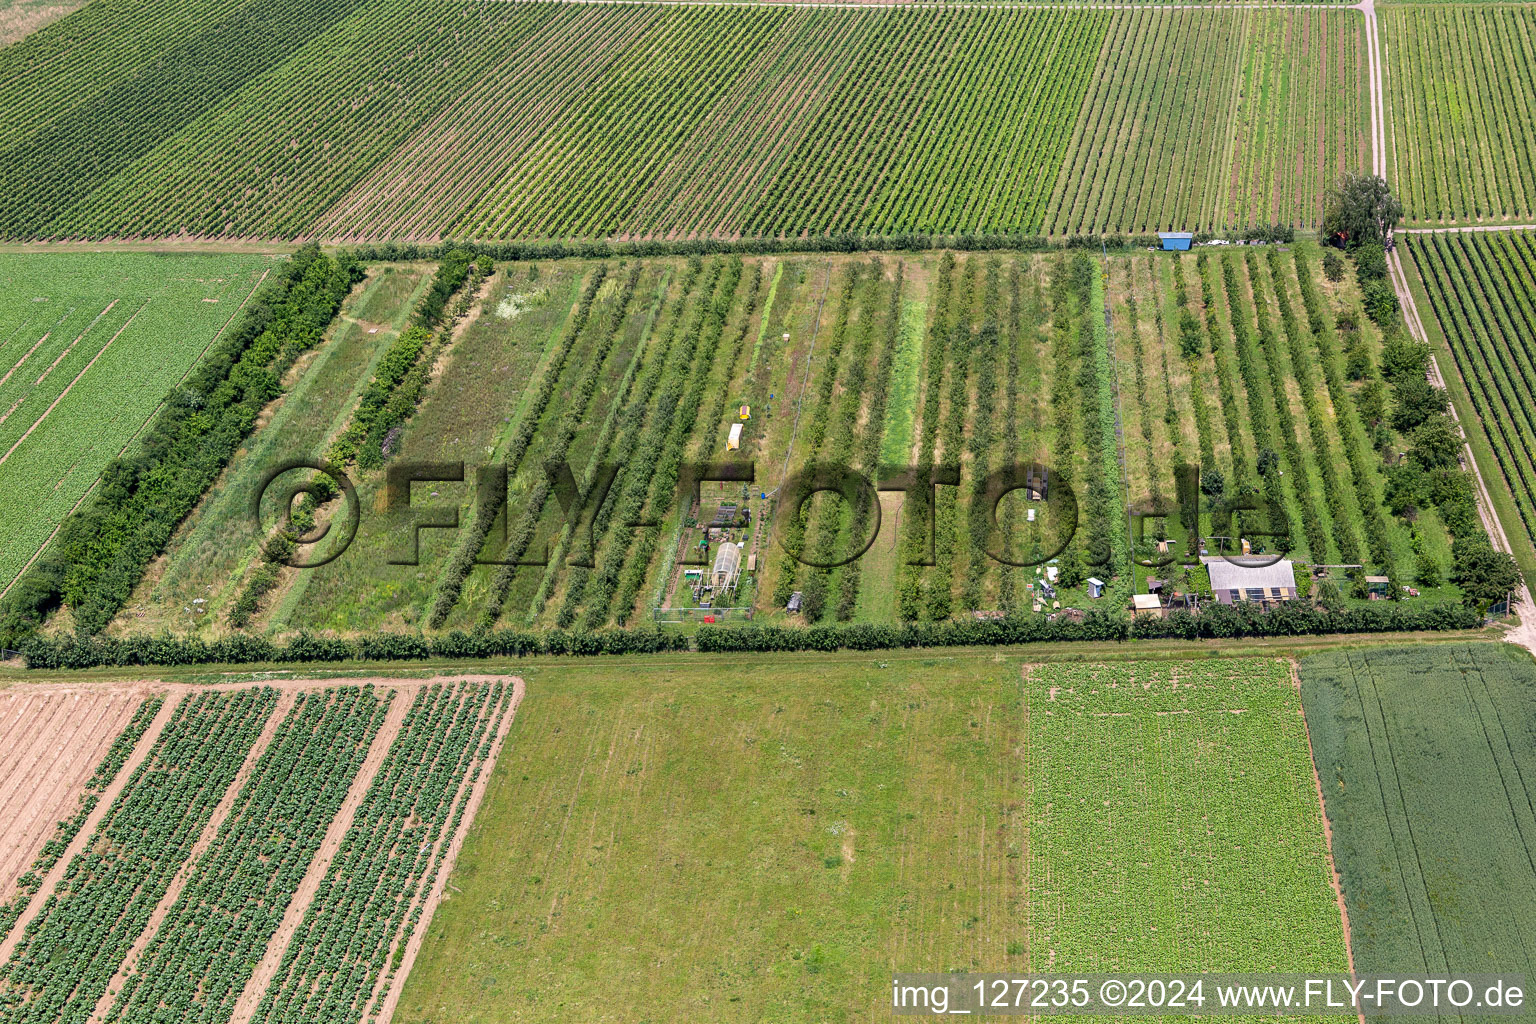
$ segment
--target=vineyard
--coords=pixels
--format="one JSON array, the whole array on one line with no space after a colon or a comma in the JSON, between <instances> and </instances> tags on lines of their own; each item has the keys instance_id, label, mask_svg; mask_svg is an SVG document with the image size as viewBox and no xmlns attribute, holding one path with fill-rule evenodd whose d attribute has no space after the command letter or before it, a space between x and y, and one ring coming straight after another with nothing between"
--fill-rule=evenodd
<instances>
[{"instance_id":1,"label":"vineyard","mask_svg":"<svg viewBox=\"0 0 1536 1024\"><path fill-rule=\"evenodd\" d=\"M268 258L247 256L34 254L0 256L0 503L6 510L6 529L0 541L0 589L6 589L67 514L94 488L103 469L137 438L169 389L178 383L236 315L273 263Z\"/></svg>"},{"instance_id":2,"label":"vineyard","mask_svg":"<svg viewBox=\"0 0 1536 1024\"><path fill-rule=\"evenodd\" d=\"M1116 14L1106 34L1103 50L1041 225L1051 235L1103 232L1140 233L1161 230L1224 230L1271 224L1317 226L1325 192L1343 172L1365 166L1368 160L1364 45L1361 22L1352 11L1201 11L1198 6L1175 12L1149 11Z\"/></svg>"},{"instance_id":3,"label":"vineyard","mask_svg":"<svg viewBox=\"0 0 1536 1024\"><path fill-rule=\"evenodd\" d=\"M1379 17L1386 60L1384 74L1390 111L1389 168L1410 222L1437 223L1485 221L1511 223L1530 219L1536 199L1536 143L1528 126L1536 109L1536 57L1525 44L1534 28L1532 10L1519 5L1462 6L1456 3L1384 8Z\"/></svg>"},{"instance_id":4,"label":"vineyard","mask_svg":"<svg viewBox=\"0 0 1536 1024\"><path fill-rule=\"evenodd\" d=\"M1525 940L1536 921L1536 875L1533 871L1533 772L1529 692L1536 675L1528 656L1506 645L1458 645L1437 650L1377 648L1311 656L1301 661L1302 693L1351 926L1355 967L1362 974L1411 967L1429 974L1460 971L1529 972L1536 963Z\"/></svg>"},{"instance_id":5,"label":"vineyard","mask_svg":"<svg viewBox=\"0 0 1536 1024\"><path fill-rule=\"evenodd\" d=\"M0 1019L11 1021L101 1020L230 1022L269 1018L274 1000L283 1005L277 1019L295 1019L294 972L321 965L327 984L302 983L304 995L317 1000L304 1019L359 1020L391 1001L414 953L412 932L430 918L521 693L510 681L480 678L456 682L375 686L295 684L197 691L182 687L144 699L81 789L79 813L60 822L0 920ZM22 708L36 727L52 713L47 707ZM368 933L377 947L364 950L354 938ZM337 945L336 915L349 941ZM120 787L107 805L101 796Z\"/></svg>"},{"instance_id":6,"label":"vineyard","mask_svg":"<svg viewBox=\"0 0 1536 1024\"><path fill-rule=\"evenodd\" d=\"M1175 11L761 7L319 0L300 9L214 0L151 8L101 0L0 52L0 238L196 237L251 238L718 238L929 233L1051 234L1316 223L1323 185L1364 160L1361 22L1351 11Z\"/></svg>"},{"instance_id":7,"label":"vineyard","mask_svg":"<svg viewBox=\"0 0 1536 1024\"><path fill-rule=\"evenodd\" d=\"M1092 608L1088 577L1108 581L1101 608L1124 608L1146 578L1127 515L1178 499L1201 504L1200 533L1223 534L1222 506L1260 495L1281 513L1269 544L1304 563L1351 566L1422 586L1418 601L1456 601L1458 590L1429 575L1425 562L1449 571L1451 537L1466 526L1465 509L1422 498L1409 509L1392 500L1392 453L1412 444L1387 415L1381 373L1398 332L1367 317L1356 285L1322 276L1314 245L1162 254L891 254L493 263L381 264L347 301L321 352L173 538L159 571L141 583L108 630L118 636L164 631L201 637L474 630L589 630L749 616L775 623L943 622L957 617ZM306 523L359 521L350 547L326 540L302 549L319 567L293 570L272 554L275 534L248 513L273 464L323 456L350 467L356 499L328 490L307 502ZM846 464L874 481L886 466L936 466L932 478L870 500L797 490L802 468ZM430 467L411 492L415 530L385 509L389 465ZM721 459L751 466L751 481L704 482L680 495L689 465ZM737 546L741 577L719 594L703 585L723 544ZM1175 465L1199 466L1203 498L1180 494ZM990 488L997 474L1026 474L1000 502ZM394 428L358 426L388 408ZM441 311L434 328L416 327L429 307ZM1188 545L1193 521L1168 525ZM552 463L569 466L568 483L548 474ZM296 551L298 533L281 540L280 555ZM1047 492L1026 502L1025 485Z\"/></svg>"},{"instance_id":8,"label":"vineyard","mask_svg":"<svg viewBox=\"0 0 1536 1024\"><path fill-rule=\"evenodd\" d=\"M1297 692L1284 662L1250 660L1024 666L1015 658L959 652L941 661L830 659L812 666L764 655L719 664L528 666L537 715L523 711L454 883L464 891L440 909L395 1015L402 1022L491 1019L688 1019L701 1004L718 1021L877 1019L888 1014L891 963L941 964L958 971L1047 971L1051 964L1082 963L1084 970L1348 970Z\"/></svg>"},{"instance_id":9,"label":"vineyard","mask_svg":"<svg viewBox=\"0 0 1536 1024\"><path fill-rule=\"evenodd\" d=\"M1536 271L1536 238L1526 232L1417 234L1409 236L1408 248L1452 362L1441 367L1448 376L1453 364L1471 403L1472 416L1465 418L1477 457L1485 462L1483 474L1495 491L1495 504L1524 569L1529 572L1536 561L1531 554L1536 531L1536 474L1529 455L1536 432L1536 370L1528 342L1536 325L1536 293L1531 285Z\"/></svg>"}]
</instances>

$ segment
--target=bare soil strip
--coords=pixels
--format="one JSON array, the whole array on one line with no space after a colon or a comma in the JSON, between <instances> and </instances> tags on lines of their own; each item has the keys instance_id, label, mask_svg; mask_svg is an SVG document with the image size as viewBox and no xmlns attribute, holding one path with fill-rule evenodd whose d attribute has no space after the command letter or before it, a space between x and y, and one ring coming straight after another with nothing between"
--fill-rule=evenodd
<instances>
[{"instance_id":1,"label":"bare soil strip","mask_svg":"<svg viewBox=\"0 0 1536 1024\"><path fill-rule=\"evenodd\" d=\"M285 952L356 815L357 810L399 732L411 703L410 696L397 690L386 718L374 740L362 765L287 908L262 960L258 965L235 1004L230 1024L248 1024L282 961Z\"/></svg>"},{"instance_id":2,"label":"bare soil strip","mask_svg":"<svg viewBox=\"0 0 1536 1024\"><path fill-rule=\"evenodd\" d=\"M93 1023L103 1020L143 952L180 895L195 866L215 839L234 803L281 724L292 710L297 691L283 691L260 733L185 860L182 864L98 1002L90 1018Z\"/></svg>"},{"instance_id":3,"label":"bare soil strip","mask_svg":"<svg viewBox=\"0 0 1536 1024\"><path fill-rule=\"evenodd\" d=\"M525 692L523 679L514 677L512 697L502 716L490 754L480 764L480 773L473 786L459 827L448 841L446 857L440 866L432 887L421 903L422 914L405 947L400 967L391 984L386 977L387 988L380 1003L378 992L373 1000L378 1012L376 1024L390 1024L402 990L422 945L436 909L441 901L458 856L487 790L489 782L514 718Z\"/></svg>"},{"instance_id":4,"label":"bare soil strip","mask_svg":"<svg viewBox=\"0 0 1536 1024\"><path fill-rule=\"evenodd\" d=\"M6 752L0 767L0 822L6 823L0 835L0 900L10 898L21 875L29 868L53 833L56 823L76 813L79 795L100 760L137 709L140 698L126 693L92 697L84 695L18 695L0 694L0 748Z\"/></svg>"},{"instance_id":5,"label":"bare soil strip","mask_svg":"<svg viewBox=\"0 0 1536 1024\"><path fill-rule=\"evenodd\" d=\"M8 962L25 930L53 893L69 865L85 848L127 782L147 757L180 700L182 692L169 695L111 784L103 791L97 804L63 854L43 880L42 885L0 946L0 963ZM161 689L153 684L122 684L124 690L136 685L145 694Z\"/></svg>"}]
</instances>

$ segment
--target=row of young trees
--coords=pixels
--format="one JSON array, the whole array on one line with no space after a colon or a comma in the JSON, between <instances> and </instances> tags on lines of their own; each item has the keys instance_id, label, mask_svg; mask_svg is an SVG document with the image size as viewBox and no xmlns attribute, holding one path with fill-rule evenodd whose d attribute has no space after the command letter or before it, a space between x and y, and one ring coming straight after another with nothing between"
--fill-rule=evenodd
<instances>
[{"instance_id":1,"label":"row of young trees","mask_svg":"<svg viewBox=\"0 0 1536 1024\"><path fill-rule=\"evenodd\" d=\"M694 634L648 627L561 631L480 630L443 633L374 633L348 637L300 634L283 641L238 634L215 641L167 636L32 638L23 652L29 667L50 669L165 665L284 664L449 660L543 656L591 656L723 651L864 650L957 646L1021 645L1038 642L1120 640L1158 637L1192 639L1245 636L1285 636L1350 633L1472 630L1484 624L1480 612L1462 605L1385 603L1329 610L1304 607L1298 603L1269 613L1250 605L1206 607L1196 616L1178 613L1165 620L1131 619L1114 612L1092 611L1084 622L1027 615L982 621L962 619L898 624L827 624L807 627L703 626Z\"/></svg>"},{"instance_id":2,"label":"row of young trees","mask_svg":"<svg viewBox=\"0 0 1536 1024\"><path fill-rule=\"evenodd\" d=\"M609 270L601 265L591 275L551 363L546 367L537 392L506 453L506 477L496 473L478 496L473 528L460 540L437 591L428 623L441 627L457 603L465 580L484 552L493 525L501 516L507 524L506 541L498 557L505 563L498 571L493 585L496 593L503 596L511 584L518 566L532 544L552 488L548 477L536 480L515 524L507 486L520 469L571 355L588 324L594 302ZM583 373L573 385L570 381L552 437L541 446L546 459L564 461L599 379L608 353L620 333L642 269L637 262L625 276L611 314L598 325L598 337Z\"/></svg>"},{"instance_id":3,"label":"row of young trees","mask_svg":"<svg viewBox=\"0 0 1536 1024\"><path fill-rule=\"evenodd\" d=\"M566 563L567 574L565 592L555 617L558 628L567 629L575 624L585 601L590 609L601 608L596 625L607 621L608 604L620 565L606 550L616 524L635 522L640 515L647 481L640 480L640 471L654 465L658 446L667 431L658 418L650 415L651 402L672 393L672 409L686 381L687 365L679 367L676 344L682 332L685 312L702 278L705 282L705 299L713 291L719 268L715 264L706 272L702 261L695 256L685 264L675 300L659 316L660 330L641 374L631 387L631 394L615 422L614 432L608 450L621 471L610 486L611 498L599 508L592 524L593 547L608 554L599 571L595 550L582 546Z\"/></svg>"},{"instance_id":4,"label":"row of young trees","mask_svg":"<svg viewBox=\"0 0 1536 1024\"><path fill-rule=\"evenodd\" d=\"M886 411L897 354L901 339L902 292L905 274L905 263L898 260L885 313L885 322L876 369L868 389L868 403L864 427L857 443L854 461L855 469L873 480L876 473L885 431ZM839 622L850 621L855 614L862 576L861 562L856 560L840 569L839 593L834 615ZM860 541L869 530L869 507L861 502L855 507L848 535ZM874 261L873 273L877 281L882 273L880 260Z\"/></svg>"},{"instance_id":5,"label":"row of young trees","mask_svg":"<svg viewBox=\"0 0 1536 1024\"><path fill-rule=\"evenodd\" d=\"M934 466L938 440L942 388L950 340L955 264L954 255L946 252L941 258L937 274L931 323L926 346L921 389L920 428L916 464L918 476L910 493L915 500L905 511L903 533L899 541L900 559L897 599L898 614L903 620L912 621L922 617L925 609L921 560L929 540L925 527L934 513L931 502L934 486L929 467Z\"/></svg>"},{"instance_id":6,"label":"row of young trees","mask_svg":"<svg viewBox=\"0 0 1536 1024\"><path fill-rule=\"evenodd\" d=\"M792 552L808 551L814 556L831 552L841 521L841 506L825 494L819 500L801 501L802 494L786 492L779 497L778 514L784 516L774 603L783 607L797 589L803 592L802 612L810 622L821 619L830 582L828 570L803 564ZM806 466L836 464L839 445L848 425L837 420L842 406L833 395L841 371L841 361L856 300L866 298L858 288L869 269L858 263L845 274L836 297L832 324L821 362L826 368L816 378L810 415L796 447ZM831 456L823 457L830 429L834 427L842 428L832 442ZM853 371L862 374L862 367Z\"/></svg>"}]
</instances>

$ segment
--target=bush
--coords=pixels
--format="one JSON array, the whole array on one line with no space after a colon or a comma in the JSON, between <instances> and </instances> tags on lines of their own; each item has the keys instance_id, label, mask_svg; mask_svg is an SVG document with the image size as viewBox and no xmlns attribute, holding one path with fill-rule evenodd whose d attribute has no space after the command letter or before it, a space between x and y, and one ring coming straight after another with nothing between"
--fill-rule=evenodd
<instances>
[{"instance_id":1,"label":"bush","mask_svg":"<svg viewBox=\"0 0 1536 1024\"><path fill-rule=\"evenodd\" d=\"M1345 272L1345 262L1336 249L1328 248L1324 252L1322 260L1322 268L1326 277L1330 282L1337 283L1343 280Z\"/></svg>"},{"instance_id":2,"label":"bush","mask_svg":"<svg viewBox=\"0 0 1536 1024\"><path fill-rule=\"evenodd\" d=\"M1401 433L1409 434L1435 415L1443 414L1447 406L1446 392L1430 384L1426 379L1420 377L1402 381L1393 388L1394 407L1391 418L1393 427Z\"/></svg>"},{"instance_id":3,"label":"bush","mask_svg":"<svg viewBox=\"0 0 1536 1024\"><path fill-rule=\"evenodd\" d=\"M1430 417L1414 431L1412 443L1408 453L1410 460L1425 471L1458 468L1462 441L1460 433L1450 419L1442 413L1436 413Z\"/></svg>"},{"instance_id":4,"label":"bush","mask_svg":"<svg viewBox=\"0 0 1536 1024\"><path fill-rule=\"evenodd\" d=\"M1353 253L1357 278L1363 286L1365 282L1385 280L1387 276L1387 267L1384 247L1379 243L1370 243L1357 247Z\"/></svg>"},{"instance_id":5,"label":"bush","mask_svg":"<svg viewBox=\"0 0 1536 1024\"><path fill-rule=\"evenodd\" d=\"M1384 327L1395 323L1400 313L1400 303L1390 284L1385 279L1366 279L1361 282L1361 290L1367 315L1380 326Z\"/></svg>"}]
</instances>

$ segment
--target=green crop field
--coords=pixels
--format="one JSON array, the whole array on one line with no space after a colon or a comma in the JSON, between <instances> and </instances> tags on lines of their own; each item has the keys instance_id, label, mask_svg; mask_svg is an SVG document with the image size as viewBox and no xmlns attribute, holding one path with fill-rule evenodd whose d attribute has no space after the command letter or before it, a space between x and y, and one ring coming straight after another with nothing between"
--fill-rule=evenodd
<instances>
[{"instance_id":1,"label":"green crop field","mask_svg":"<svg viewBox=\"0 0 1536 1024\"><path fill-rule=\"evenodd\" d=\"M1508 646L1466 645L1434 651L1383 648L1315 655L1301 662L1302 694L1349 915L1356 970L1363 974L1419 972L1432 976L1477 972L1530 975L1536 964L1527 939L1536 928L1536 816L1536 760L1531 741L1536 731L1529 696L1536 672L1528 656Z\"/></svg>"},{"instance_id":2,"label":"green crop field","mask_svg":"<svg viewBox=\"0 0 1536 1024\"><path fill-rule=\"evenodd\" d=\"M1528 342L1536 325L1536 294L1531 285L1536 276L1536 238L1526 232L1411 234L1408 247L1440 332L1450 351L1451 364L1442 363L1442 372L1455 370L1475 412L1467 426L1488 485L1513 504L1499 509L1504 527L1529 570L1531 545L1536 535L1536 472L1529 457L1536 430L1536 372Z\"/></svg>"},{"instance_id":3,"label":"green crop field","mask_svg":"<svg viewBox=\"0 0 1536 1024\"><path fill-rule=\"evenodd\" d=\"M1536 107L1536 57L1527 46L1536 13L1522 5L1439 5L1390 7L1379 15L1385 57L1384 76L1390 113L1388 149L1393 182L1411 223L1518 222L1529 219L1536 196L1536 144L1530 126Z\"/></svg>"},{"instance_id":4,"label":"green crop field","mask_svg":"<svg viewBox=\"0 0 1536 1024\"><path fill-rule=\"evenodd\" d=\"M893 969L1038 970L1067 962L1085 969L1347 970L1297 691L1283 661L1034 667L975 655L954 658L825 664L746 658L726 670L694 665L641 676L621 667L531 668L528 692L453 882L459 891L438 910L396 1013L399 1020L854 1020L882 1016Z\"/></svg>"},{"instance_id":5,"label":"green crop field","mask_svg":"<svg viewBox=\"0 0 1536 1024\"><path fill-rule=\"evenodd\" d=\"M0 504L7 510L5 535L0 541L0 590L7 587L69 512L95 484L104 467L131 443L164 397L233 318L273 263L268 257L128 254L0 254Z\"/></svg>"},{"instance_id":6,"label":"green crop field","mask_svg":"<svg viewBox=\"0 0 1536 1024\"><path fill-rule=\"evenodd\" d=\"M364 238L737 237L929 232L1014 234L1238 228L1277 223L1316 224L1322 189L1340 171L1364 162L1361 19L1347 11L1158 11L752 7L330 0L279 10L215 0L144 7L100 0L0 53L0 238L163 237Z\"/></svg>"},{"instance_id":7,"label":"green crop field","mask_svg":"<svg viewBox=\"0 0 1536 1024\"><path fill-rule=\"evenodd\" d=\"M471 792L499 745L514 696L511 685L484 678L414 686L410 693L368 686L252 687L151 697L97 771L103 789L121 772L130 750L151 727L150 746L110 804L95 818L96 797L73 819L60 823L57 842L33 868L41 898L6 905L5 929L14 931L0 970L0 1013L8 1022L45 1022L96 1016L107 1021L201 1021L318 1019L359 1022L391 992L409 938L433 896L454 840L473 812ZM259 978L255 970L275 943L283 952ZM68 865L51 884L41 880L67 851ZM176 702L162 723L156 716L166 699ZM289 927L280 937L277 930L296 900ZM321 849L335 818L333 846ZM357 809L341 814L350 793ZM88 820L94 830L75 841Z\"/></svg>"}]
</instances>

